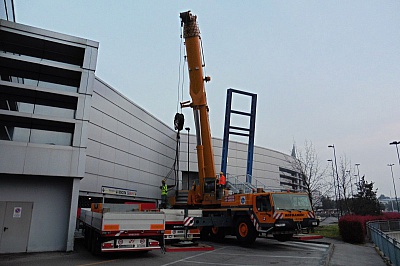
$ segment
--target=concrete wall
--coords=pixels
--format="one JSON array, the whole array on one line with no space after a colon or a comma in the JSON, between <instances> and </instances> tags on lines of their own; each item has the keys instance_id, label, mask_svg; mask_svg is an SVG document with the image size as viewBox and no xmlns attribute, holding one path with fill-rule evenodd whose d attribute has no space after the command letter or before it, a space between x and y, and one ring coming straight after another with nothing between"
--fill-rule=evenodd
<instances>
[{"instance_id":1,"label":"concrete wall","mask_svg":"<svg viewBox=\"0 0 400 266\"><path fill-rule=\"evenodd\" d=\"M34 210L31 222L31 232L27 248L28 251L73 250L74 233L76 218L80 179L84 176L86 153L88 122L92 96L92 89L97 58L97 42L16 23L0 19L0 27L2 42L0 57L0 69L2 78L0 85L0 201L24 201L33 202Z\"/></svg>"},{"instance_id":2,"label":"concrete wall","mask_svg":"<svg viewBox=\"0 0 400 266\"><path fill-rule=\"evenodd\" d=\"M32 217L27 251L32 252L51 251L66 250L67 246L68 230L70 212L71 208L72 180L68 178L59 178L15 175L9 176L2 175L0 189L0 201L33 202Z\"/></svg>"}]
</instances>

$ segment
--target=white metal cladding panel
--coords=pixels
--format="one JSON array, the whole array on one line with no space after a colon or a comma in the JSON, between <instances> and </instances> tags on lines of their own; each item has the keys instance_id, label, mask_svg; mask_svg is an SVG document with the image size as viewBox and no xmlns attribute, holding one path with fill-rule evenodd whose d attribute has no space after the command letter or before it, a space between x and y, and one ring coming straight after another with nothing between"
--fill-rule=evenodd
<instances>
[{"instance_id":1,"label":"white metal cladding panel","mask_svg":"<svg viewBox=\"0 0 400 266\"><path fill-rule=\"evenodd\" d=\"M99 160L96 158L92 157L88 155L86 158L86 173L97 174L99 174Z\"/></svg>"},{"instance_id":2,"label":"white metal cladding panel","mask_svg":"<svg viewBox=\"0 0 400 266\"><path fill-rule=\"evenodd\" d=\"M151 213L145 212L117 213L109 212L103 214L103 224L120 224L120 230L150 230L152 224L165 224L165 217L163 213Z\"/></svg>"},{"instance_id":3,"label":"white metal cladding panel","mask_svg":"<svg viewBox=\"0 0 400 266\"><path fill-rule=\"evenodd\" d=\"M159 181L166 176L173 164L175 144L175 132L165 125L111 89L100 82L96 81L92 110L96 117L95 120L99 125L91 125L91 129L89 135L90 142L88 146L88 153L93 157L88 165L86 178L95 178L89 171L90 167L96 167L94 160L98 160L98 169L97 173L99 173L97 189L89 189L89 191L96 192L100 192L101 185L107 185L103 183L106 180L114 186L122 186L132 189L137 189L139 196L150 198L159 198ZM100 131L102 135L92 137L93 130ZM92 144L99 141L100 146ZM127 184L119 181L127 180Z\"/></svg>"},{"instance_id":4,"label":"white metal cladding panel","mask_svg":"<svg viewBox=\"0 0 400 266\"><path fill-rule=\"evenodd\" d=\"M105 177L109 177L110 178L114 177L114 168L115 166L113 162L105 161L103 160L99 160L99 174ZM99 192L101 191L96 191Z\"/></svg>"},{"instance_id":5,"label":"white metal cladding panel","mask_svg":"<svg viewBox=\"0 0 400 266\"><path fill-rule=\"evenodd\" d=\"M86 172L85 175L85 177L81 180L80 185L80 191L94 191L96 187L97 189L98 180L98 176L99 175Z\"/></svg>"},{"instance_id":6,"label":"white metal cladding panel","mask_svg":"<svg viewBox=\"0 0 400 266\"><path fill-rule=\"evenodd\" d=\"M115 163L115 168L114 177L118 179L127 180L128 176L128 167L122 165L116 164Z\"/></svg>"},{"instance_id":7,"label":"white metal cladding panel","mask_svg":"<svg viewBox=\"0 0 400 266\"><path fill-rule=\"evenodd\" d=\"M129 166L129 155L130 155L127 151L116 149L115 159L115 163L119 165L128 166Z\"/></svg>"},{"instance_id":8,"label":"white metal cladding panel","mask_svg":"<svg viewBox=\"0 0 400 266\"><path fill-rule=\"evenodd\" d=\"M101 144L98 142L94 140L90 139L88 139L87 154L89 156L90 156L94 157L99 158L100 154L100 150Z\"/></svg>"},{"instance_id":9,"label":"white metal cladding panel","mask_svg":"<svg viewBox=\"0 0 400 266\"><path fill-rule=\"evenodd\" d=\"M0 181L0 201L10 201L33 202L33 206L32 215L27 252L58 251L66 251L69 214L71 207L71 199L72 179L66 178L38 177L15 176L12 178L2 178Z\"/></svg>"},{"instance_id":10,"label":"white metal cladding panel","mask_svg":"<svg viewBox=\"0 0 400 266\"><path fill-rule=\"evenodd\" d=\"M129 186L126 180L121 180L117 178L114 178L113 181L113 187L122 188L127 189L125 188L129 188Z\"/></svg>"},{"instance_id":11,"label":"white metal cladding panel","mask_svg":"<svg viewBox=\"0 0 400 266\"><path fill-rule=\"evenodd\" d=\"M100 154L99 159L114 163L115 161L116 151L114 147L115 146L110 146L103 144L101 144L100 149Z\"/></svg>"},{"instance_id":12,"label":"white metal cladding panel","mask_svg":"<svg viewBox=\"0 0 400 266\"><path fill-rule=\"evenodd\" d=\"M101 138L100 142L111 147L115 147L116 145L116 138L117 138L116 134L108 129L104 128L101 131Z\"/></svg>"}]
</instances>

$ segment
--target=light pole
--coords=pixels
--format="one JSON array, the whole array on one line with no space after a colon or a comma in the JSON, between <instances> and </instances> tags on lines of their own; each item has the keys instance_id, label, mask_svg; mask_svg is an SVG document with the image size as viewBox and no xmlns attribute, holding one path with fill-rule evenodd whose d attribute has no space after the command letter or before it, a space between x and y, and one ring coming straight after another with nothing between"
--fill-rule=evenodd
<instances>
[{"instance_id":1,"label":"light pole","mask_svg":"<svg viewBox=\"0 0 400 266\"><path fill-rule=\"evenodd\" d=\"M332 167L332 171L334 186L335 197L336 209L337 213L339 213L338 206L338 200L336 188L335 175L334 167L333 165L333 161L330 159L326 160L329 162L331 162Z\"/></svg>"},{"instance_id":2,"label":"light pole","mask_svg":"<svg viewBox=\"0 0 400 266\"><path fill-rule=\"evenodd\" d=\"M400 164L400 157L398 147L397 145L400 144L400 141L394 141L388 144L391 145L396 145L397 154L398 158L399 166Z\"/></svg>"},{"instance_id":3,"label":"light pole","mask_svg":"<svg viewBox=\"0 0 400 266\"><path fill-rule=\"evenodd\" d=\"M187 182L187 188L189 191L190 187L190 183L189 178L190 174L189 169L189 159L190 161L189 152L189 139L190 127L186 127L185 130L187 130L188 134L187 133L188 148L187 146L188 160L187 162L188 164L187 168L188 166Z\"/></svg>"},{"instance_id":4,"label":"light pole","mask_svg":"<svg viewBox=\"0 0 400 266\"><path fill-rule=\"evenodd\" d=\"M335 146L332 144L333 145L328 145L328 148L333 148L335 164L336 174L337 180L338 196L339 200L340 216L344 215L343 214L342 211L341 196L340 191L339 180L337 164L336 154L335 150Z\"/></svg>"},{"instance_id":5,"label":"light pole","mask_svg":"<svg viewBox=\"0 0 400 266\"><path fill-rule=\"evenodd\" d=\"M399 206L398 202L396 189L395 184L393 172L392 168L394 164L389 164L387 165L391 168L391 172L393 183L394 189L396 202L397 208L397 212L399 212Z\"/></svg>"}]
</instances>

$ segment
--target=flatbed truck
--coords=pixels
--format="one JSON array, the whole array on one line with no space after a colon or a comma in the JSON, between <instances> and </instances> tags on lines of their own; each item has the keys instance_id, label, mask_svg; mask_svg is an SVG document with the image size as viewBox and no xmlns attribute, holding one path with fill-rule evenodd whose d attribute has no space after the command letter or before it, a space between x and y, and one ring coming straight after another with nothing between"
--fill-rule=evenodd
<instances>
[{"instance_id":1,"label":"flatbed truck","mask_svg":"<svg viewBox=\"0 0 400 266\"><path fill-rule=\"evenodd\" d=\"M98 254L107 252L138 251L145 252L158 249L164 250L165 213L157 211L140 211L139 205L127 204L109 204L93 203L91 208L83 208L79 219L82 222L85 246L94 254Z\"/></svg>"}]
</instances>

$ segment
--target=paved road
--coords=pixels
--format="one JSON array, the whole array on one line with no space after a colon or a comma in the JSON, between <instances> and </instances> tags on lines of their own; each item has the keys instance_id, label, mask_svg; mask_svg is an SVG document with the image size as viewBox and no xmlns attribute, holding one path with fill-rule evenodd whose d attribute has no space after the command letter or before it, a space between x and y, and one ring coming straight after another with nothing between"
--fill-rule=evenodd
<instances>
[{"instance_id":1,"label":"paved road","mask_svg":"<svg viewBox=\"0 0 400 266\"><path fill-rule=\"evenodd\" d=\"M244 265L266 265L270 264L279 265L320 265L326 258L329 246L328 244L297 242L293 241L287 242L279 242L273 239L258 239L252 247L245 247L239 246L234 238L228 238L222 243L207 243L214 246L214 251L196 252L171 252L163 254L159 251L154 251L144 254L131 253L115 254L100 257L96 257L90 254L83 246L79 239L76 243L74 252L69 253L57 252L10 255L0 255L0 265L4 266L9 265L30 266L71 265L82 266L103 265L107 266L116 265L148 265L176 265L180 266L204 264L209 265L225 265L229 266Z\"/></svg>"}]
</instances>

